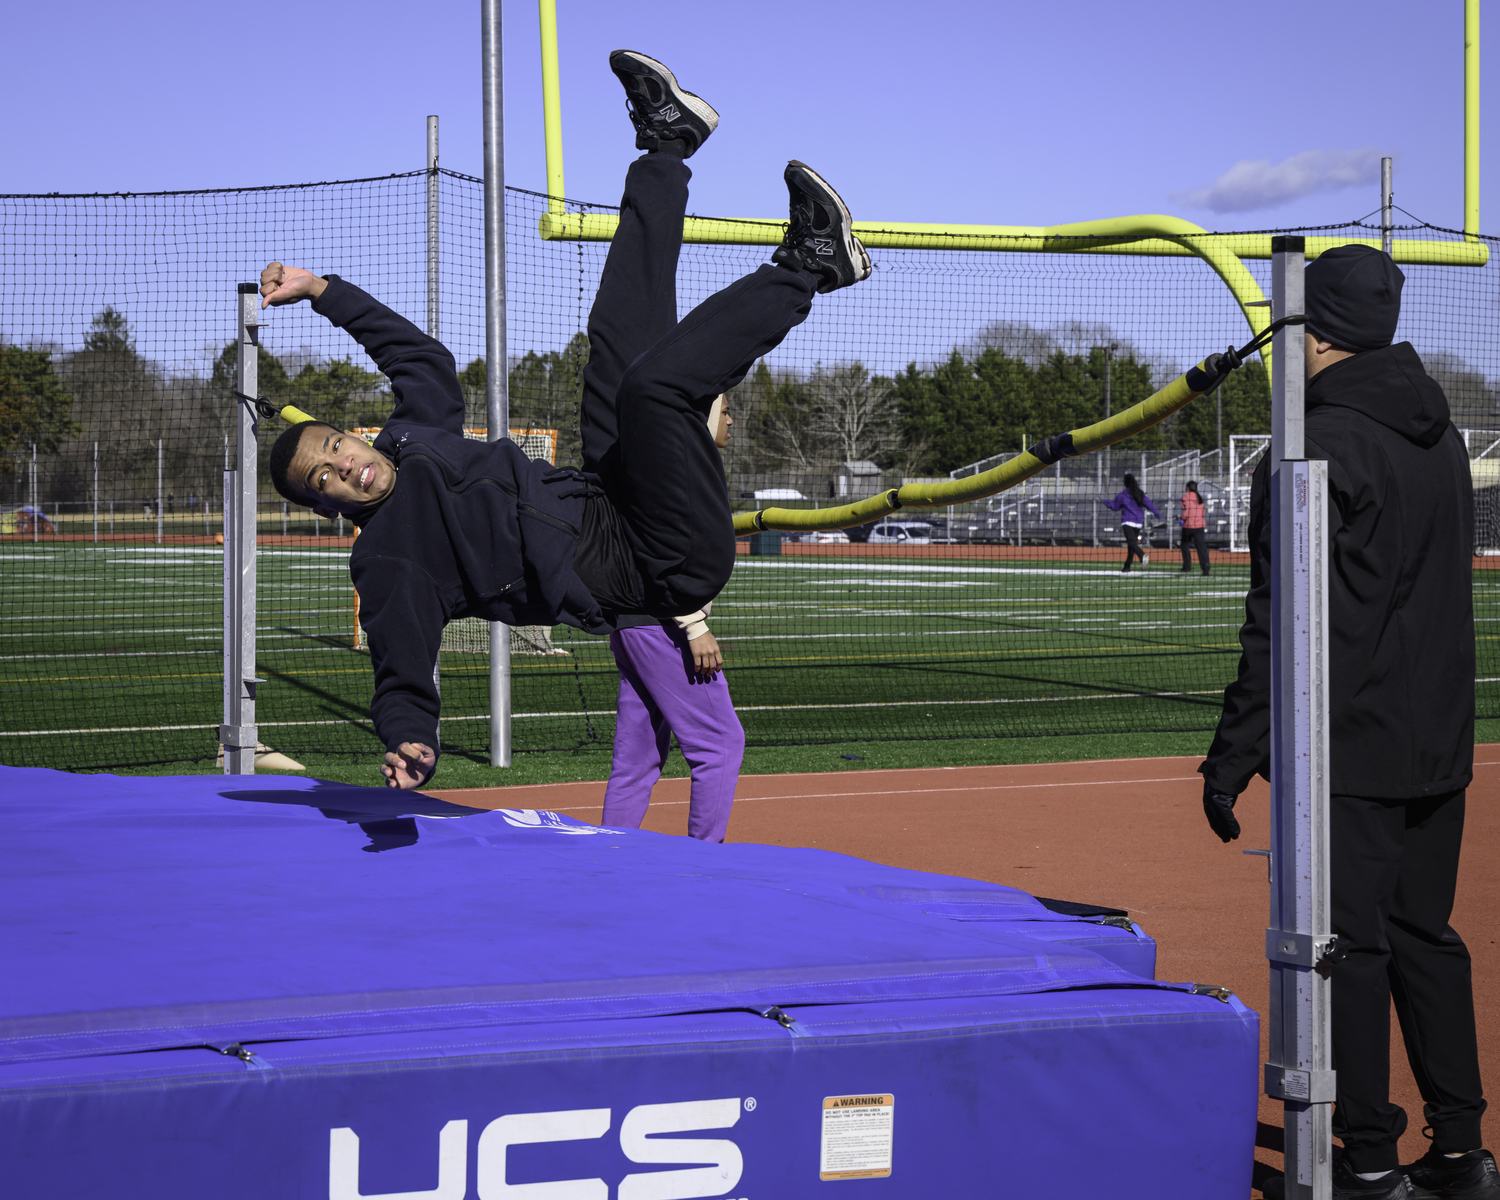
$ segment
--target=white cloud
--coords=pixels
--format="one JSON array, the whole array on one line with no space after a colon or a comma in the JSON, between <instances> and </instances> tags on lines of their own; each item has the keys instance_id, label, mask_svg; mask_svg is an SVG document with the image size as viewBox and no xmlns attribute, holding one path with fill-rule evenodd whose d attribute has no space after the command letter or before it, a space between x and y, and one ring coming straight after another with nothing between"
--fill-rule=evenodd
<instances>
[{"instance_id":1,"label":"white cloud","mask_svg":"<svg viewBox=\"0 0 1500 1200\"><path fill-rule=\"evenodd\" d=\"M1293 156L1274 166L1267 160L1241 160L1207 187L1171 193L1171 199L1176 203L1220 213L1244 212L1267 208L1317 193L1329 192L1356 185L1378 185L1381 154L1377 148L1369 147L1356 150L1309 150Z\"/></svg>"}]
</instances>

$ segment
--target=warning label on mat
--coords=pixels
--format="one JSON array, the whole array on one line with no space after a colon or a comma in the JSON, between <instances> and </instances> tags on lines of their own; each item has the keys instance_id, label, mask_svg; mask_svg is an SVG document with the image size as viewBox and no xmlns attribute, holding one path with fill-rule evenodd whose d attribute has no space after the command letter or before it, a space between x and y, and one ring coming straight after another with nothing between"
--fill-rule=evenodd
<instances>
[{"instance_id":1,"label":"warning label on mat","mask_svg":"<svg viewBox=\"0 0 1500 1200\"><path fill-rule=\"evenodd\" d=\"M820 1172L821 1180L863 1179L891 1176L894 1123L894 1096L890 1094L861 1094L825 1098L823 1103Z\"/></svg>"}]
</instances>

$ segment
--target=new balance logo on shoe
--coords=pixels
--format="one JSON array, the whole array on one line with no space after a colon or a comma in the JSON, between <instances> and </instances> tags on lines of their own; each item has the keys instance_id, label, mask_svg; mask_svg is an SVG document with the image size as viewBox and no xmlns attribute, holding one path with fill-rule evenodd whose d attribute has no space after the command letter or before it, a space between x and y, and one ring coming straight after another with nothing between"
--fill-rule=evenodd
<instances>
[{"instance_id":1,"label":"new balance logo on shoe","mask_svg":"<svg viewBox=\"0 0 1500 1200\"><path fill-rule=\"evenodd\" d=\"M820 256L833 257L835 254L835 247L833 239L829 238L821 238L815 237L813 241L815 252Z\"/></svg>"},{"instance_id":2,"label":"new balance logo on shoe","mask_svg":"<svg viewBox=\"0 0 1500 1200\"><path fill-rule=\"evenodd\" d=\"M659 115L665 120L669 122L674 122L680 119L681 115L679 108L674 104L670 103L659 110Z\"/></svg>"}]
</instances>

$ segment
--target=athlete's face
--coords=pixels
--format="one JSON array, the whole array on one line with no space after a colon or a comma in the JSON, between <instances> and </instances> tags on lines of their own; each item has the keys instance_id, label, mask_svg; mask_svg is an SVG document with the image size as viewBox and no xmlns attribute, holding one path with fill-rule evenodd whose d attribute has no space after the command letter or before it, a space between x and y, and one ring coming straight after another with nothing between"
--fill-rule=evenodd
<instances>
[{"instance_id":1,"label":"athlete's face","mask_svg":"<svg viewBox=\"0 0 1500 1200\"><path fill-rule=\"evenodd\" d=\"M727 448L730 438L730 432L734 423L729 411L727 401L722 405L718 428L715 434L715 443L721 449Z\"/></svg>"},{"instance_id":2,"label":"athlete's face","mask_svg":"<svg viewBox=\"0 0 1500 1200\"><path fill-rule=\"evenodd\" d=\"M288 471L288 478L303 490L312 506L334 513L353 514L380 502L389 496L395 484L396 472L392 462L357 435L320 426L310 428L304 433Z\"/></svg>"}]
</instances>

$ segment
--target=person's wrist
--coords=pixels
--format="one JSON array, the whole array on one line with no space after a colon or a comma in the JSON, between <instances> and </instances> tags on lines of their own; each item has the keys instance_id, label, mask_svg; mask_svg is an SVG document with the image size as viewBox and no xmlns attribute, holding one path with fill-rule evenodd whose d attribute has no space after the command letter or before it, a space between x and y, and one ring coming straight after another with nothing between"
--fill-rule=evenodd
<instances>
[{"instance_id":1,"label":"person's wrist","mask_svg":"<svg viewBox=\"0 0 1500 1200\"><path fill-rule=\"evenodd\" d=\"M312 299L316 299L320 297L328 287L328 280L320 276L313 275L309 287L309 294Z\"/></svg>"}]
</instances>

